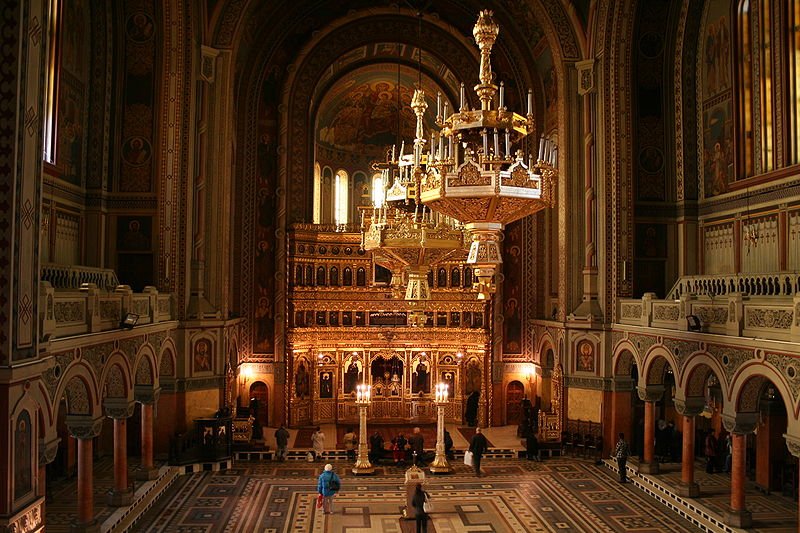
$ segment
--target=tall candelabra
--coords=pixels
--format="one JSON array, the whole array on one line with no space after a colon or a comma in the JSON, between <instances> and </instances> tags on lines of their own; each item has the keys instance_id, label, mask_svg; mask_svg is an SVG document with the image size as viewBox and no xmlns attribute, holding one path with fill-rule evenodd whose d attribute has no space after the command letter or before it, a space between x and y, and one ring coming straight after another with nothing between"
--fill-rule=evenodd
<instances>
[{"instance_id":1,"label":"tall candelabra","mask_svg":"<svg viewBox=\"0 0 800 533\"><path fill-rule=\"evenodd\" d=\"M445 474L453 471L447 460L444 441L444 409L448 401L449 391L449 386L445 383L438 383L435 388L435 398L434 402L437 408L437 427L436 454L433 462L430 466L430 471L435 474Z\"/></svg>"},{"instance_id":2,"label":"tall candelabra","mask_svg":"<svg viewBox=\"0 0 800 533\"><path fill-rule=\"evenodd\" d=\"M358 453L357 459L352 471L356 475L366 475L374 473L374 469L369 460L368 454L367 435L367 410L371 402L371 386L366 384L359 384L356 388L356 404L359 410L359 430Z\"/></svg>"}]
</instances>

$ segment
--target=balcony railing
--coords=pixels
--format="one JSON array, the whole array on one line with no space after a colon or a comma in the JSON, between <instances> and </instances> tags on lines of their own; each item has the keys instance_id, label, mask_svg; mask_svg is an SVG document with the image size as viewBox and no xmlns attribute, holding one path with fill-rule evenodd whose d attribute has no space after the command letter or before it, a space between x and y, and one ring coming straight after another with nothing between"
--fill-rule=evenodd
<instances>
[{"instance_id":1,"label":"balcony railing","mask_svg":"<svg viewBox=\"0 0 800 533\"><path fill-rule=\"evenodd\" d=\"M155 287L146 287L142 293L134 293L127 285L119 285L111 293L103 290L93 283L87 283L77 290L58 290L46 281L40 281L40 308L43 314L42 323L42 340L51 340L75 335L105 331L121 328L123 320L129 312L138 315L137 325L150 324L172 320L171 298L169 294L160 294Z\"/></svg>"},{"instance_id":2,"label":"balcony railing","mask_svg":"<svg viewBox=\"0 0 800 533\"><path fill-rule=\"evenodd\" d=\"M117 276L113 269L105 269L83 266L76 266L51 263L43 263L41 266L40 280L50 283L53 288L60 289L72 289L76 290L80 289L83 284L89 283L93 284L98 288L107 291L113 291L119 284Z\"/></svg>"},{"instance_id":3,"label":"balcony railing","mask_svg":"<svg viewBox=\"0 0 800 533\"><path fill-rule=\"evenodd\" d=\"M714 297L734 293L738 293L749 296L792 296L800 291L800 272L794 271L783 271L785 272L742 274L683 276L677 281L667 296L668 300L679 299L683 294L695 296L706 295Z\"/></svg>"},{"instance_id":4,"label":"balcony railing","mask_svg":"<svg viewBox=\"0 0 800 533\"><path fill-rule=\"evenodd\" d=\"M679 299L657 300L654 293L647 293L640 299L618 299L618 323L683 331L691 331L795 342L800 341L800 292L790 296L781 295L771 296L749 296L736 292L731 292L719 297L682 295ZM688 317L696 317L697 323L694 330L691 325L693 319Z\"/></svg>"}]
</instances>

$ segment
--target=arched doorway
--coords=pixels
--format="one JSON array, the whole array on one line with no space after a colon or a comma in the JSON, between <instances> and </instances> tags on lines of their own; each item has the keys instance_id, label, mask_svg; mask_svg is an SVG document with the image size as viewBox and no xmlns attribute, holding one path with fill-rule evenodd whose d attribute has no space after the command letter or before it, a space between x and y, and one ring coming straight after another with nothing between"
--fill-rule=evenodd
<instances>
[{"instance_id":1,"label":"arched doorway","mask_svg":"<svg viewBox=\"0 0 800 533\"><path fill-rule=\"evenodd\" d=\"M517 425L521 422L522 416L522 401L524 394L524 387L521 382L516 380L508 383L506 390L506 403L507 407L506 418L506 424L511 425Z\"/></svg>"},{"instance_id":2,"label":"arched doorway","mask_svg":"<svg viewBox=\"0 0 800 533\"><path fill-rule=\"evenodd\" d=\"M256 381L251 385L249 397L251 401L251 406L253 399L257 400L257 408L255 414L257 421L262 428L268 426L268 413L269 409L268 400L268 390L266 385L260 381Z\"/></svg>"}]
</instances>

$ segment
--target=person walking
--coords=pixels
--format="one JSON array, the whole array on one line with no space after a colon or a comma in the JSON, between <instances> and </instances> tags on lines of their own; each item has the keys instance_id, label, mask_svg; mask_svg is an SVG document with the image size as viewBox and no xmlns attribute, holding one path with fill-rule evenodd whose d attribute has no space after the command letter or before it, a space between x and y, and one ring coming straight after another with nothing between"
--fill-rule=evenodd
<instances>
[{"instance_id":1,"label":"person walking","mask_svg":"<svg viewBox=\"0 0 800 533\"><path fill-rule=\"evenodd\" d=\"M415 488L415 491L411 502L414 510L416 523L416 533L427 533L427 526L429 517L425 509L425 504L430 496L422 488L422 484L418 483Z\"/></svg>"},{"instance_id":2,"label":"person walking","mask_svg":"<svg viewBox=\"0 0 800 533\"><path fill-rule=\"evenodd\" d=\"M715 469L715 464L717 452L717 441L713 429L709 429L705 441L706 470L707 473L714 473Z\"/></svg>"},{"instance_id":3,"label":"person walking","mask_svg":"<svg viewBox=\"0 0 800 533\"><path fill-rule=\"evenodd\" d=\"M628 444L625 440L624 433L619 433L619 438L616 444L614 455L617 461L619 476L619 482L623 483L627 482L627 461L630 451Z\"/></svg>"},{"instance_id":4,"label":"person walking","mask_svg":"<svg viewBox=\"0 0 800 533\"><path fill-rule=\"evenodd\" d=\"M343 443L349 460L355 461L356 457L356 450L357 438L352 428L347 428L347 430L343 437Z\"/></svg>"},{"instance_id":5,"label":"person walking","mask_svg":"<svg viewBox=\"0 0 800 533\"><path fill-rule=\"evenodd\" d=\"M341 488L341 479L333 470L332 464L326 464L323 471L318 478L318 483L317 488L318 492L323 498L323 513L332 515L333 511L334 498Z\"/></svg>"},{"instance_id":6,"label":"person walking","mask_svg":"<svg viewBox=\"0 0 800 533\"><path fill-rule=\"evenodd\" d=\"M526 432L525 436L526 440L526 456L528 460L540 461L539 452L539 446L537 437L535 432L532 427L526 427Z\"/></svg>"},{"instance_id":7,"label":"person walking","mask_svg":"<svg viewBox=\"0 0 800 533\"><path fill-rule=\"evenodd\" d=\"M288 444L288 440L290 435L287 429L282 425L275 431L274 437L275 436L277 447L276 459L281 462L285 461L287 452Z\"/></svg>"},{"instance_id":8,"label":"person walking","mask_svg":"<svg viewBox=\"0 0 800 533\"><path fill-rule=\"evenodd\" d=\"M482 433L480 427L476 427L474 436L472 438L470 443L469 450L473 455L473 465L477 478L482 476L480 466L482 455L488 450L488 442L486 438Z\"/></svg>"},{"instance_id":9,"label":"person walking","mask_svg":"<svg viewBox=\"0 0 800 533\"><path fill-rule=\"evenodd\" d=\"M324 452L325 438L324 433L318 425L314 433L313 433L311 438L314 458L316 460L322 460Z\"/></svg>"},{"instance_id":10,"label":"person walking","mask_svg":"<svg viewBox=\"0 0 800 533\"><path fill-rule=\"evenodd\" d=\"M418 466L424 464L424 459L423 455L424 451L424 439L422 435L419 427L415 427L413 431L413 435L408 440L412 455L416 457L416 463Z\"/></svg>"},{"instance_id":11,"label":"person walking","mask_svg":"<svg viewBox=\"0 0 800 533\"><path fill-rule=\"evenodd\" d=\"M454 443L452 437L447 429L444 429L444 438L445 454L447 459L452 460L454 459L454 455L453 450Z\"/></svg>"},{"instance_id":12,"label":"person walking","mask_svg":"<svg viewBox=\"0 0 800 533\"><path fill-rule=\"evenodd\" d=\"M381 460L383 455L384 449L384 441L383 437L380 432L376 430L370 438L369 441L370 446L369 459L371 463L376 464Z\"/></svg>"}]
</instances>

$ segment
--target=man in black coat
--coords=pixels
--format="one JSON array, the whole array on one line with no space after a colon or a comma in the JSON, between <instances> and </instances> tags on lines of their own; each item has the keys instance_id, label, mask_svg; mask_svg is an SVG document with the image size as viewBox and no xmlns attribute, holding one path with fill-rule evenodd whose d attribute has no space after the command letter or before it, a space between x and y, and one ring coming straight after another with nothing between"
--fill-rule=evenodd
<instances>
[{"instance_id":1,"label":"man in black coat","mask_svg":"<svg viewBox=\"0 0 800 533\"><path fill-rule=\"evenodd\" d=\"M475 434L471 440L469 450L473 455L473 464L476 476L480 477L481 475L480 465L482 456L488 449L488 442L486 438L482 433L480 428L476 427Z\"/></svg>"},{"instance_id":2,"label":"man in black coat","mask_svg":"<svg viewBox=\"0 0 800 533\"><path fill-rule=\"evenodd\" d=\"M412 455L416 453L416 464L420 465L424 464L423 457L424 443L424 439L422 435L419 427L414 427L413 434L408 441Z\"/></svg>"}]
</instances>

